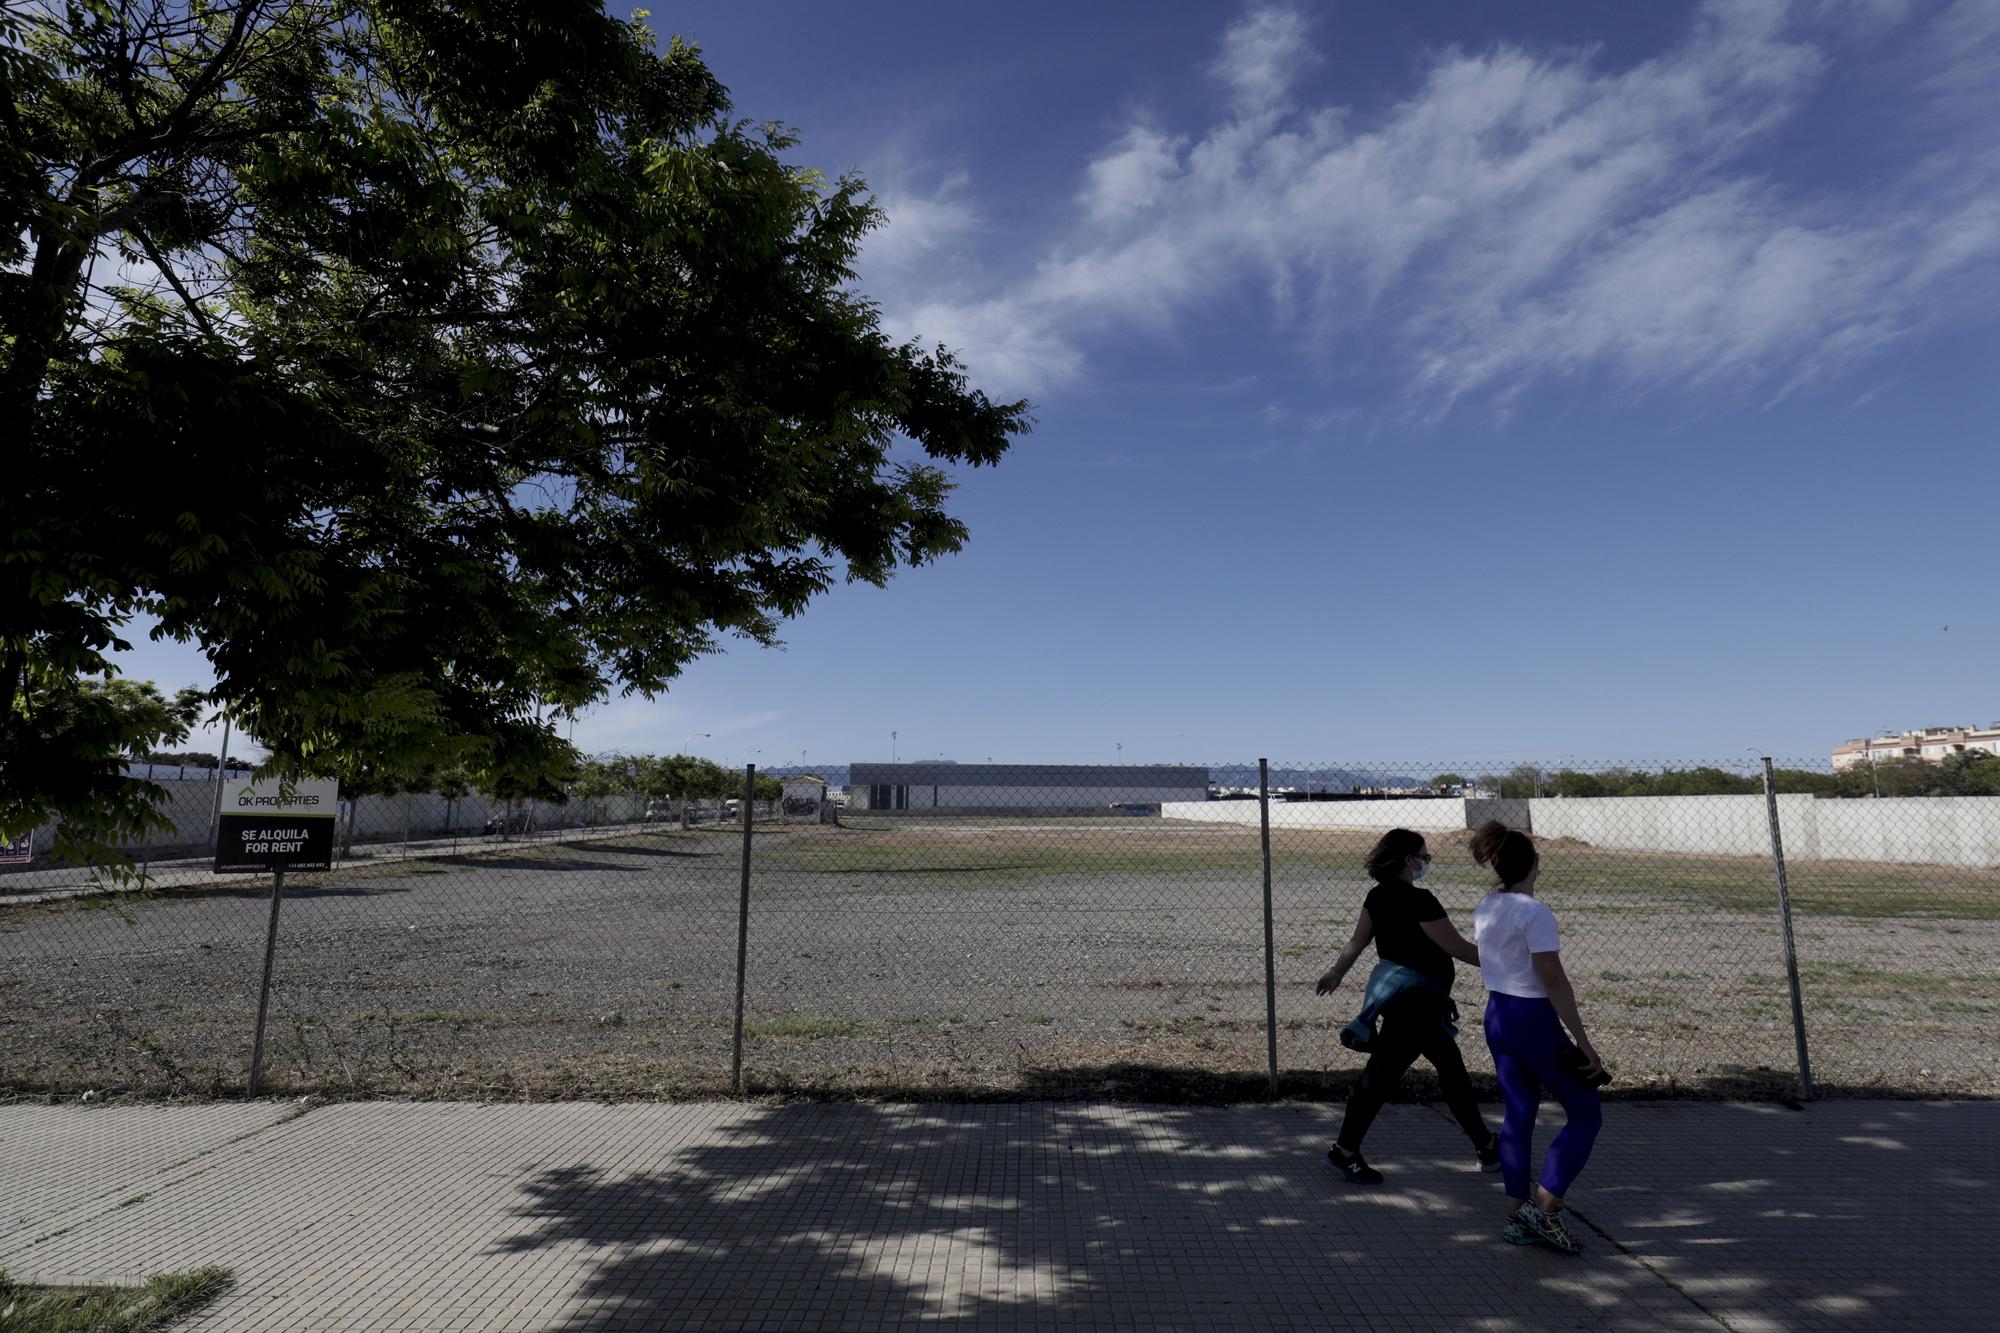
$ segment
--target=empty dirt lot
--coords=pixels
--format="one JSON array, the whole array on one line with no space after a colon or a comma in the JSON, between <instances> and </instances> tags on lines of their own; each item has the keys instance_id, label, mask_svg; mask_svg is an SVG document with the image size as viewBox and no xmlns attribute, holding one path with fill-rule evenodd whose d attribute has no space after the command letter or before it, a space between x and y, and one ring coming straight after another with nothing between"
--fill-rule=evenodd
<instances>
[{"instance_id":1,"label":"empty dirt lot","mask_svg":"<svg viewBox=\"0 0 2000 1333\"><path fill-rule=\"evenodd\" d=\"M1262 872L1256 831L1149 819L852 820L847 828L769 826L756 833L746 983L746 1081L752 1091L910 1096L1261 1096L1266 1070ZM741 833L665 830L606 840L539 843L287 880L265 1057L273 1090L337 1095L684 1097L725 1091L730 1081ZM0 1088L18 1094L240 1092L248 1065L269 899L268 881L235 879L155 895L0 906ZM1757 859L1612 852L1549 842L1541 893L1563 921L1565 957L1618 1088L1651 1093L1787 1092L1795 1077L1790 1011L1770 863ZM1970 1095L2000 1094L2000 872L1800 862L1790 877L1814 1071L1823 1088ZM1360 1063L1332 1035L1358 1004L1360 975L1329 1001L1311 987L1353 925L1370 833L1287 831L1273 836L1279 1062L1290 1090L1335 1096ZM1433 887L1464 931L1487 882L1456 834L1434 837ZM1462 1044L1475 1071L1485 1070L1478 977L1461 972Z\"/></svg>"}]
</instances>

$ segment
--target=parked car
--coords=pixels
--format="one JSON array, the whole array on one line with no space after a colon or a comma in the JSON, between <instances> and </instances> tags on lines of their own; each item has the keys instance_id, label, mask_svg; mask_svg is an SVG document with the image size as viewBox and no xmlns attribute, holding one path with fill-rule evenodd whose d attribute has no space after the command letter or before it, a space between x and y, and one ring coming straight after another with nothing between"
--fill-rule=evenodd
<instances>
[{"instance_id":1,"label":"parked car","mask_svg":"<svg viewBox=\"0 0 2000 1333\"><path fill-rule=\"evenodd\" d=\"M530 826L530 816L527 810L497 812L485 822L484 833L488 835L498 835L527 832Z\"/></svg>"}]
</instances>

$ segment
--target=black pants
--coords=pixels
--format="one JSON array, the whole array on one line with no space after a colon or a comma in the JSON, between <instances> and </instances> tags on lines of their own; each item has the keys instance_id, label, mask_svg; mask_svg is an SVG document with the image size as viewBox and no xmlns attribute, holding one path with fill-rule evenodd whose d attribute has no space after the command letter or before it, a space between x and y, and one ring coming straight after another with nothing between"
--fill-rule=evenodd
<instances>
[{"instance_id":1,"label":"black pants","mask_svg":"<svg viewBox=\"0 0 2000 1333\"><path fill-rule=\"evenodd\" d=\"M1347 1153L1357 1152L1375 1118L1413 1061L1421 1055L1435 1068L1445 1104L1475 1147L1483 1147L1492 1136L1475 1102L1470 1080L1456 1042L1443 1024L1450 1011L1447 997L1430 991L1407 990L1394 997L1382 1010L1380 1028L1363 1072L1349 1096L1337 1143Z\"/></svg>"}]
</instances>

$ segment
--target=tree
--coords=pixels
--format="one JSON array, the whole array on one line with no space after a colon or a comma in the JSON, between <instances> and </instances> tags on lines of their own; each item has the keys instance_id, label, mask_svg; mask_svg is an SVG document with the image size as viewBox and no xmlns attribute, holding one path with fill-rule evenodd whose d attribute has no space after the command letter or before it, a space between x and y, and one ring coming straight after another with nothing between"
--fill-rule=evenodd
<instances>
[{"instance_id":1,"label":"tree","mask_svg":"<svg viewBox=\"0 0 2000 1333\"><path fill-rule=\"evenodd\" d=\"M567 805L571 792L581 772L581 761L573 758L568 764L556 761L528 770L509 767L491 767L477 772L474 786L491 801L501 804L511 817L527 802L540 802L558 806Z\"/></svg>"},{"instance_id":2,"label":"tree","mask_svg":"<svg viewBox=\"0 0 2000 1333\"><path fill-rule=\"evenodd\" d=\"M1804 769L1778 768L1773 770L1774 789L1781 794L1806 794L1824 796L1844 796L1868 793L1866 765L1862 765L1859 776L1861 780L1858 789L1849 773L1830 773Z\"/></svg>"},{"instance_id":3,"label":"tree","mask_svg":"<svg viewBox=\"0 0 2000 1333\"><path fill-rule=\"evenodd\" d=\"M1885 798L1926 796L1938 794L1941 785L1939 766L1920 758L1899 756L1874 760L1872 772L1865 764L1857 778L1866 783L1869 793L1877 791Z\"/></svg>"},{"instance_id":4,"label":"tree","mask_svg":"<svg viewBox=\"0 0 2000 1333\"><path fill-rule=\"evenodd\" d=\"M1466 786L1466 780L1463 776L1456 773L1443 773L1435 776L1431 779L1429 784L1433 791L1442 791Z\"/></svg>"},{"instance_id":5,"label":"tree","mask_svg":"<svg viewBox=\"0 0 2000 1333\"><path fill-rule=\"evenodd\" d=\"M881 216L858 178L831 181L789 160L791 134L730 119L729 98L691 46L654 49L642 22L618 23L593 4L445 6L418 0L96 0L0 12L0 418L10 442L0 524L0 754L31 743L50 679L99 676L134 617L153 617L156 635L200 646L217 674L213 694L270 752L271 771L406 775L457 764L503 789L545 789L574 763L552 720L617 691L653 694L729 637L774 644L782 623L840 578L876 582L959 549L968 533L947 510L952 465L993 465L1028 424L1024 404L989 401L946 350L890 342L851 277L854 254ZM118 738L82 731L52 766L12 768L0 835L85 782Z\"/></svg>"},{"instance_id":6,"label":"tree","mask_svg":"<svg viewBox=\"0 0 2000 1333\"><path fill-rule=\"evenodd\" d=\"M584 800L586 808L585 823L597 823L605 818L605 802L611 797L636 793L640 788L637 771L640 760L630 755L605 754L586 759L580 764L572 795Z\"/></svg>"},{"instance_id":7,"label":"tree","mask_svg":"<svg viewBox=\"0 0 2000 1333\"><path fill-rule=\"evenodd\" d=\"M1969 749L1952 753L1937 764L1939 795L2000 795L2000 758L1987 751Z\"/></svg>"},{"instance_id":8,"label":"tree","mask_svg":"<svg viewBox=\"0 0 2000 1333\"><path fill-rule=\"evenodd\" d=\"M444 797L446 803L442 832L455 836L455 817L457 804L474 790L473 778L462 767L450 766L438 770L431 785L433 790Z\"/></svg>"},{"instance_id":9,"label":"tree","mask_svg":"<svg viewBox=\"0 0 2000 1333\"><path fill-rule=\"evenodd\" d=\"M18 707L0 750L0 835L11 839L59 816L52 853L64 860L102 862L114 871L131 863L114 845L174 828L156 809L167 793L157 783L125 776L126 762L183 742L202 711L199 692L184 689L169 700L154 684L113 678L85 680L44 664L28 664L26 678L17 688Z\"/></svg>"},{"instance_id":10,"label":"tree","mask_svg":"<svg viewBox=\"0 0 2000 1333\"><path fill-rule=\"evenodd\" d=\"M1565 797L1599 797L1613 794L1613 790L1595 774L1567 769L1563 769L1554 774L1551 783L1555 795Z\"/></svg>"}]
</instances>

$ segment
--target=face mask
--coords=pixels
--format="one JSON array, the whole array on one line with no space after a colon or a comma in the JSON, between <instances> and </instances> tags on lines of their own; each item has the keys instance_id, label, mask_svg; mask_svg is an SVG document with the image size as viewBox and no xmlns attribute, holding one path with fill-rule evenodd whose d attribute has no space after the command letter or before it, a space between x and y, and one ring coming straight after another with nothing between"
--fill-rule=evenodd
<instances>
[{"instance_id":1,"label":"face mask","mask_svg":"<svg viewBox=\"0 0 2000 1333\"><path fill-rule=\"evenodd\" d=\"M1417 880L1423 878L1430 867L1430 862L1427 860L1420 860L1412 873L1413 880Z\"/></svg>"}]
</instances>

